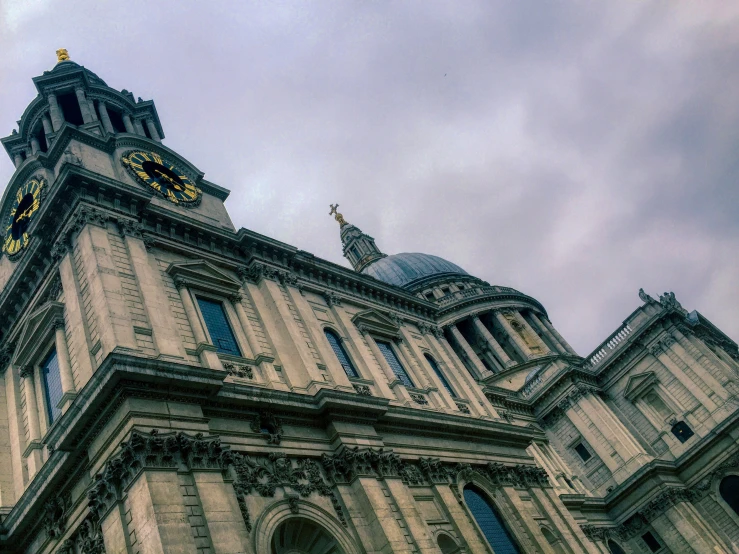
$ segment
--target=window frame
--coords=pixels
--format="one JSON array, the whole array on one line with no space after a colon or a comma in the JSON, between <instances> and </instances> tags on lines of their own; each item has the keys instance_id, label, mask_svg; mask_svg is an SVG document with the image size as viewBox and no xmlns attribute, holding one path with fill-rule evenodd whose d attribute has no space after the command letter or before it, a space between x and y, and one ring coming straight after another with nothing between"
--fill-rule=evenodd
<instances>
[{"instance_id":1,"label":"window frame","mask_svg":"<svg viewBox=\"0 0 739 554\"><path fill-rule=\"evenodd\" d=\"M363 380L362 374L360 372L358 366L354 360L354 356L351 355L345 346L350 342L340 333L334 328L325 324L322 328L324 337L329 346L329 349L343 369L348 379L353 380ZM348 361L355 374L354 376L349 375L346 371L328 339L327 334L331 333L336 339L339 347Z\"/></svg>"},{"instance_id":2,"label":"window frame","mask_svg":"<svg viewBox=\"0 0 739 554\"><path fill-rule=\"evenodd\" d=\"M577 455L577 460L584 466L591 463L596 457L594 451L590 445L583 437L579 437L579 438L571 443L570 447L573 452ZM582 458L581 454L577 450L577 446L582 446L586 451L589 455L589 458L587 460Z\"/></svg>"},{"instance_id":3,"label":"window frame","mask_svg":"<svg viewBox=\"0 0 739 554\"><path fill-rule=\"evenodd\" d=\"M45 355L39 357L38 361L34 366L34 370L38 372L38 382L44 407L44 419L47 433L62 416L61 408L58 405L53 408L59 412L55 419L52 415L51 396L48 387L48 383L43 373L45 365L51 356L53 351L57 359L57 369L59 373L58 377L60 385L60 389L62 393L57 404L64 400L64 392L61 388L61 368L59 364L59 353L57 350L55 340L47 341L47 348L44 349ZM38 392L37 394L37 402L38 400Z\"/></svg>"},{"instance_id":4,"label":"window frame","mask_svg":"<svg viewBox=\"0 0 739 554\"><path fill-rule=\"evenodd\" d=\"M244 354L245 350L237 331L238 327L234 325L234 321L238 322L238 317L234 317L230 312L235 310L230 300L218 294L194 288L188 287L188 292L194 300L194 305L209 344L215 348L217 355L237 359L245 359ZM218 346L215 344L199 303L199 298L212 303L219 303L222 309L224 317L233 337L237 349L240 354L235 354L220 351Z\"/></svg>"},{"instance_id":5,"label":"window frame","mask_svg":"<svg viewBox=\"0 0 739 554\"><path fill-rule=\"evenodd\" d=\"M441 383L445 390L450 394L451 398L455 400L460 398L448 378L442 370L438 361L429 353L424 351L422 353L425 360Z\"/></svg>"},{"instance_id":6,"label":"window frame","mask_svg":"<svg viewBox=\"0 0 739 554\"><path fill-rule=\"evenodd\" d=\"M739 470L731 469L723 472L715 477L712 486L712 490L718 503L727 513L738 526L739 524L739 516L722 496L720 492L720 486L722 481L726 478L732 476L739 478Z\"/></svg>"},{"instance_id":7,"label":"window frame","mask_svg":"<svg viewBox=\"0 0 739 554\"><path fill-rule=\"evenodd\" d=\"M374 340L376 345L382 356L384 361L390 368L397 381L405 387L410 389L419 390L413 378L404 364L402 360L403 356L398 353L394 345L395 340L371 336L372 340ZM386 344L392 353L407 379L409 384L404 383L402 379L395 371L380 347L380 344Z\"/></svg>"}]
</instances>

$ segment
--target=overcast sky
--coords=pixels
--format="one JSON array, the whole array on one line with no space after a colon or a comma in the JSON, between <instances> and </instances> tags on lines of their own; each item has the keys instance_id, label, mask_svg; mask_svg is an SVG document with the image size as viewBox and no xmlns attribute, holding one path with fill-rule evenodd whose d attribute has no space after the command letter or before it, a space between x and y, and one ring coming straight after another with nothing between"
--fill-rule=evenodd
<instances>
[{"instance_id":1,"label":"overcast sky","mask_svg":"<svg viewBox=\"0 0 739 554\"><path fill-rule=\"evenodd\" d=\"M556 326L583 356L595 348L639 305L639 287L654 295L671 290L688 310L697 309L736 340L739 334L739 3L724 0L611 2L522 0L248 2L0 0L0 135L8 136L35 93L31 78L54 66L56 48L67 48L72 59L94 71L111 86L155 101L169 145L205 172L206 178L233 191L226 204L237 227L246 227L344 265L336 221L328 217L328 203L338 202L346 219L374 237L384 253L423 252L444 256L491 283L514 287L542 301ZM4 154L0 160L0 186L5 186L15 168Z\"/></svg>"}]
</instances>

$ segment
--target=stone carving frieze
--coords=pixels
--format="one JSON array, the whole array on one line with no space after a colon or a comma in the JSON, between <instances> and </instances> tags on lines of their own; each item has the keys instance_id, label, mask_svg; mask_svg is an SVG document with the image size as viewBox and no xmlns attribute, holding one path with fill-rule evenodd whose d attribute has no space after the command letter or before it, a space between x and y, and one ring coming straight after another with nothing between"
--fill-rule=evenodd
<instances>
[{"instance_id":1,"label":"stone carving frieze","mask_svg":"<svg viewBox=\"0 0 739 554\"><path fill-rule=\"evenodd\" d=\"M43 525L48 537L52 539L59 538L64 532L66 528L66 523L68 512L71 506L71 494L68 492L61 495L55 495L47 501L44 505L42 516Z\"/></svg>"},{"instance_id":2,"label":"stone carving frieze","mask_svg":"<svg viewBox=\"0 0 739 554\"><path fill-rule=\"evenodd\" d=\"M326 303L329 308L336 306L341 306L341 297L333 291L326 291L323 296Z\"/></svg>"},{"instance_id":3,"label":"stone carving frieze","mask_svg":"<svg viewBox=\"0 0 739 554\"><path fill-rule=\"evenodd\" d=\"M228 373L230 375L241 378L250 379L254 379L253 371L252 367L248 365L227 361L222 362L223 367Z\"/></svg>"},{"instance_id":4,"label":"stone carving frieze","mask_svg":"<svg viewBox=\"0 0 739 554\"><path fill-rule=\"evenodd\" d=\"M250 532L252 528L251 518L243 496L255 493L265 497L273 497L278 488L288 489L296 492L302 497L308 497L314 492L330 500L340 522L346 527L347 523L343 509L330 483L326 481L320 464L315 460L304 458L289 459L284 454L272 453L265 457L253 457L233 452L231 459L236 475L236 479L233 485L246 526ZM297 509L297 498L290 506L292 510Z\"/></svg>"},{"instance_id":5,"label":"stone carving frieze","mask_svg":"<svg viewBox=\"0 0 739 554\"><path fill-rule=\"evenodd\" d=\"M354 384L353 385L353 386L358 395L371 397L372 395L370 387L368 385Z\"/></svg>"}]
</instances>

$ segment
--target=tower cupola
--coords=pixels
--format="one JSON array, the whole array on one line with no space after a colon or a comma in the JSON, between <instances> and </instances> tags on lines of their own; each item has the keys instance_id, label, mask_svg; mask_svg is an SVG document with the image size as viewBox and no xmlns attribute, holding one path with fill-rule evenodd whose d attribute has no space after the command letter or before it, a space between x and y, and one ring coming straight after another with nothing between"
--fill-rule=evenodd
<instances>
[{"instance_id":1,"label":"tower cupola","mask_svg":"<svg viewBox=\"0 0 739 554\"><path fill-rule=\"evenodd\" d=\"M118 91L110 87L93 72L71 60L66 49L58 49L55 67L32 80L39 94L28 106L18 123L19 128L0 141L17 168L28 159L48 151L65 126L69 126L101 136L127 133L141 136L160 142L164 135L153 101L136 100L131 92L126 90Z\"/></svg>"},{"instance_id":2,"label":"tower cupola","mask_svg":"<svg viewBox=\"0 0 739 554\"><path fill-rule=\"evenodd\" d=\"M340 225L340 234L343 246L343 255L349 260L356 272L361 272L367 267L378 260L386 257L387 255L381 252L374 242L374 238L364 233L357 227L345 221L342 214L337 211L338 204L330 205L331 210L329 215L334 215L335 219Z\"/></svg>"}]
</instances>

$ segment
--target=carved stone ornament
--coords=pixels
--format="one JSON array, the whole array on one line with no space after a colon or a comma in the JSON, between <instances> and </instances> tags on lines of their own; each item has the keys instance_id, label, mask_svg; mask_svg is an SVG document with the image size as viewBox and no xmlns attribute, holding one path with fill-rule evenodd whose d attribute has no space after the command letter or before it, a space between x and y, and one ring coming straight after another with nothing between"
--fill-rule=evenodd
<instances>
[{"instance_id":1,"label":"carved stone ornament","mask_svg":"<svg viewBox=\"0 0 739 554\"><path fill-rule=\"evenodd\" d=\"M666 309L673 309L678 311L684 314L688 313L677 300L675 296L674 292L666 292L659 297L659 303Z\"/></svg>"},{"instance_id":2,"label":"carved stone ornament","mask_svg":"<svg viewBox=\"0 0 739 554\"><path fill-rule=\"evenodd\" d=\"M222 362L223 367L228 373L230 375L241 378L249 379L253 379L253 370L251 366L244 364L240 364L232 362L226 361Z\"/></svg>"},{"instance_id":3,"label":"carved stone ornament","mask_svg":"<svg viewBox=\"0 0 739 554\"><path fill-rule=\"evenodd\" d=\"M52 539L58 538L64 533L66 526L67 513L71 505L71 497L69 492L65 493L67 494L54 496L45 503L42 517L43 525L48 537Z\"/></svg>"},{"instance_id":4,"label":"carved stone ornament","mask_svg":"<svg viewBox=\"0 0 739 554\"><path fill-rule=\"evenodd\" d=\"M369 386L360 384L353 384L353 386L359 396L365 396L369 397L373 396L371 392L371 390Z\"/></svg>"},{"instance_id":5,"label":"carved stone ornament","mask_svg":"<svg viewBox=\"0 0 739 554\"><path fill-rule=\"evenodd\" d=\"M56 262L61 260L69 251L69 247L66 241L62 239L58 239L53 245L51 251L51 255L52 259Z\"/></svg>"},{"instance_id":6,"label":"carved stone ornament","mask_svg":"<svg viewBox=\"0 0 739 554\"><path fill-rule=\"evenodd\" d=\"M102 530L100 526L100 521L91 513L81 524L71 538L65 540L57 552L57 554L75 554L79 553L86 554L106 554Z\"/></svg>"},{"instance_id":7,"label":"carved stone ornament","mask_svg":"<svg viewBox=\"0 0 739 554\"><path fill-rule=\"evenodd\" d=\"M436 338L440 340L444 338L444 332L442 328L437 326L431 328L431 332L434 336Z\"/></svg>"},{"instance_id":8,"label":"carved stone ornament","mask_svg":"<svg viewBox=\"0 0 739 554\"><path fill-rule=\"evenodd\" d=\"M267 444L280 445L283 430L280 419L271 412L267 411L263 411L256 414L251 424L251 429L256 433L262 434L267 440Z\"/></svg>"},{"instance_id":9,"label":"carved stone ornament","mask_svg":"<svg viewBox=\"0 0 739 554\"><path fill-rule=\"evenodd\" d=\"M656 303L656 300L646 293L645 292L643 288L639 288L639 297L641 301L647 304Z\"/></svg>"},{"instance_id":10,"label":"carved stone ornament","mask_svg":"<svg viewBox=\"0 0 739 554\"><path fill-rule=\"evenodd\" d=\"M427 399L424 395L417 393L410 393L410 396L412 400L416 403L420 405L427 405L429 404Z\"/></svg>"},{"instance_id":11,"label":"carved stone ornament","mask_svg":"<svg viewBox=\"0 0 739 554\"><path fill-rule=\"evenodd\" d=\"M326 291L323 296L326 303L329 308L336 306L341 306L341 297L333 291Z\"/></svg>"},{"instance_id":12,"label":"carved stone ornament","mask_svg":"<svg viewBox=\"0 0 739 554\"><path fill-rule=\"evenodd\" d=\"M142 238L143 225L140 222L126 219L118 219L118 225L120 234L124 237L129 236L136 238Z\"/></svg>"},{"instance_id":13,"label":"carved stone ornament","mask_svg":"<svg viewBox=\"0 0 739 554\"><path fill-rule=\"evenodd\" d=\"M456 402L456 405L458 409L461 413L468 414L468 415L471 413L469 408L466 404L458 402Z\"/></svg>"},{"instance_id":14,"label":"carved stone ornament","mask_svg":"<svg viewBox=\"0 0 739 554\"><path fill-rule=\"evenodd\" d=\"M42 303L49 301L56 301L59 296L62 292L62 285L60 277L57 274L52 280L48 286L42 297L41 302Z\"/></svg>"},{"instance_id":15,"label":"carved stone ornament","mask_svg":"<svg viewBox=\"0 0 739 554\"><path fill-rule=\"evenodd\" d=\"M97 475L94 483L88 494L88 505L91 512L100 520L120 497L121 492L143 469L176 469L181 463L190 469L203 468L216 468L225 469L231 459L231 452L221 447L220 439L216 437L204 437L201 433L191 436L178 432L161 436L156 429L145 435L134 430L129 440L121 443L121 451L107 463L102 473Z\"/></svg>"},{"instance_id":16,"label":"carved stone ornament","mask_svg":"<svg viewBox=\"0 0 739 554\"><path fill-rule=\"evenodd\" d=\"M236 476L234 487L248 532L252 529L251 519L243 496L256 493L264 497L273 497L278 488L288 489L297 492L299 496L304 498L316 493L329 499L340 522L346 527L347 521L340 503L331 486L324 478L321 466L317 461L305 458L295 459L288 459L284 454L272 453L265 457L253 457L233 452L232 461ZM297 509L297 498L293 506ZM294 507L290 504L291 512Z\"/></svg>"}]
</instances>

